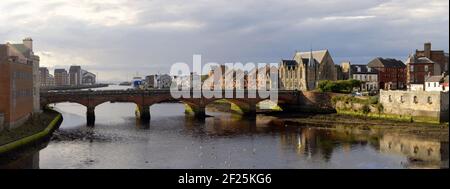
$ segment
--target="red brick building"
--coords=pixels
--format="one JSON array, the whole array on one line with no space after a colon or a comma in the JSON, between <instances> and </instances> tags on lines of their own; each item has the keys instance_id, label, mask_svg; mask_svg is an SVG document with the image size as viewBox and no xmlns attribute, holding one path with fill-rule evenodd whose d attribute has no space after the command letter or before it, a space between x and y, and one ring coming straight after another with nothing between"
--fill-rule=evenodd
<instances>
[{"instance_id":1,"label":"red brick building","mask_svg":"<svg viewBox=\"0 0 450 189\"><path fill-rule=\"evenodd\" d=\"M415 56L418 58L425 57L436 63L440 65L440 69L441 73L434 73L434 75L441 75L442 72L446 72L448 75L449 61L449 54L444 52L443 50L431 50L431 43L429 42L424 44L424 50L416 50Z\"/></svg>"},{"instance_id":2,"label":"red brick building","mask_svg":"<svg viewBox=\"0 0 450 189\"><path fill-rule=\"evenodd\" d=\"M17 127L23 124L33 112L33 63L31 51L23 44L13 44L7 43L5 44L0 44L0 113L2 117L0 120L0 130L5 128L8 129Z\"/></svg>"},{"instance_id":3,"label":"red brick building","mask_svg":"<svg viewBox=\"0 0 450 189\"><path fill-rule=\"evenodd\" d=\"M403 89L406 87L406 66L402 61L390 58L383 58L379 57L374 59L368 63L368 67L369 67L378 71L378 79L379 85L378 85L380 89L390 90Z\"/></svg>"},{"instance_id":4,"label":"red brick building","mask_svg":"<svg viewBox=\"0 0 450 189\"><path fill-rule=\"evenodd\" d=\"M414 54L409 56L405 63L406 63L407 67L407 84L424 84L425 82L426 77L430 76L439 75L441 74L441 65L433 61L426 57L418 57Z\"/></svg>"}]
</instances>

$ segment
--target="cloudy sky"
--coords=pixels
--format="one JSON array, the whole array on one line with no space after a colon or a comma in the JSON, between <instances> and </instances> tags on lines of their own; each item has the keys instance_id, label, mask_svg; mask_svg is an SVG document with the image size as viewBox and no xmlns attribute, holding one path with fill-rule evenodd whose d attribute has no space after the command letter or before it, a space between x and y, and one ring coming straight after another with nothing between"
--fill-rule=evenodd
<instances>
[{"instance_id":1,"label":"cloudy sky","mask_svg":"<svg viewBox=\"0 0 450 189\"><path fill-rule=\"evenodd\" d=\"M355 63L366 63L371 59L378 56L405 59L407 55L417 49L422 49L424 42L431 41L434 49L442 49L448 52L449 46L449 0L375 0L371 1L351 0L283 0L279 1L257 0L198 0L194 1L178 0L82 0L78 1L46 0L41 1L1 0L0 5L0 43L8 42L19 42L25 37L33 37L35 51L41 58L41 65L51 68L67 68L72 65L76 64L99 75L99 80L118 81L128 79L137 73L141 75L169 72L170 66L176 62L192 63L192 54L201 54L204 62L261 62L270 63L292 58L294 51L308 51L311 47L315 50L322 49L329 49L337 65L345 59Z\"/></svg>"}]
</instances>

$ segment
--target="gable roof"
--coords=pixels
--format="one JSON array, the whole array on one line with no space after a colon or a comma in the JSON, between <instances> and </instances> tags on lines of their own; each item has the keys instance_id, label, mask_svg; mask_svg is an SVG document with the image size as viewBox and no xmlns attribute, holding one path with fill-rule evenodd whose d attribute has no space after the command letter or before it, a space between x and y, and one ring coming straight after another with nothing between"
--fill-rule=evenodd
<instances>
[{"instance_id":1,"label":"gable roof","mask_svg":"<svg viewBox=\"0 0 450 189\"><path fill-rule=\"evenodd\" d=\"M426 57L418 57L415 55L409 55L409 56L405 62L405 64L432 64L437 63L435 62L430 59Z\"/></svg>"},{"instance_id":2,"label":"gable roof","mask_svg":"<svg viewBox=\"0 0 450 189\"><path fill-rule=\"evenodd\" d=\"M316 51L312 51L313 58L320 63L324 61L323 60L328 52L328 50L320 50ZM294 56L294 59L297 59L297 57L309 59L311 52L296 52Z\"/></svg>"},{"instance_id":3,"label":"gable roof","mask_svg":"<svg viewBox=\"0 0 450 189\"><path fill-rule=\"evenodd\" d=\"M407 66L401 61L396 59L390 58L385 58L377 57L368 63L367 65L372 68L381 68L379 67L388 68L404 68Z\"/></svg>"},{"instance_id":4,"label":"gable roof","mask_svg":"<svg viewBox=\"0 0 450 189\"><path fill-rule=\"evenodd\" d=\"M425 81L426 82L439 82L444 78L440 75L435 75L437 76L431 76L426 78Z\"/></svg>"}]
</instances>

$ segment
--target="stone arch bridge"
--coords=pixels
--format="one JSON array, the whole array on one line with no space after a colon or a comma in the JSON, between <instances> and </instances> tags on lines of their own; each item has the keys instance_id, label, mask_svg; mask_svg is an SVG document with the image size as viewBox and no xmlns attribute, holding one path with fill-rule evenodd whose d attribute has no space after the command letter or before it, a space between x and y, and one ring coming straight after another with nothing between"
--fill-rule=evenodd
<instances>
[{"instance_id":1,"label":"stone arch bridge","mask_svg":"<svg viewBox=\"0 0 450 189\"><path fill-rule=\"evenodd\" d=\"M215 97L211 98L199 97L201 98L192 98L194 91L191 90L189 98L182 97L177 99L173 98L169 89L166 90L102 90L94 91L90 90L82 91L73 91L41 92L40 95L41 108L54 103L68 102L81 104L87 108L87 124L92 126L95 122L95 107L106 102L131 102L137 105L139 112L138 116L141 120L146 121L150 120L150 112L149 107L154 104L166 102L181 102L186 104L191 107L194 112L196 117L201 118L205 118L205 106L219 99L225 99L235 104L241 108L246 115L251 116L256 116L256 104L269 98L260 98L258 94L256 98L249 98L248 91L244 91L244 98L231 97L231 98L225 96L225 93L231 91L222 91L222 98ZM331 97L336 94L330 93L325 93L304 91L280 90L278 93L278 104L284 111L305 112L331 112L335 111L331 102Z\"/></svg>"}]
</instances>

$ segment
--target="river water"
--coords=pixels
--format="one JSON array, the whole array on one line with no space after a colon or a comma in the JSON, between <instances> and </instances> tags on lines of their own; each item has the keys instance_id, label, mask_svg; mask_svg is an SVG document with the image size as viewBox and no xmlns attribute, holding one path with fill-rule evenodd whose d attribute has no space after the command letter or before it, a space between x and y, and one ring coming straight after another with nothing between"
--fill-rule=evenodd
<instances>
[{"instance_id":1,"label":"river water","mask_svg":"<svg viewBox=\"0 0 450 189\"><path fill-rule=\"evenodd\" d=\"M64 120L59 130L47 147L39 152L39 168L188 168L390 168L448 168L448 142L429 139L420 139L414 136L401 136L384 134L380 136L362 131L352 131L320 127L303 127L280 124L278 118L259 114L255 120L248 120L232 113L211 111L207 110L207 114L212 116L200 121L185 115L183 104L171 103L151 105L151 121L149 125L141 124L136 119L134 113L136 105L129 103L104 103L96 108L96 127L86 127L85 107L71 103L55 104L55 109L63 114ZM111 86L106 89L115 89L126 88L120 86Z\"/></svg>"}]
</instances>

